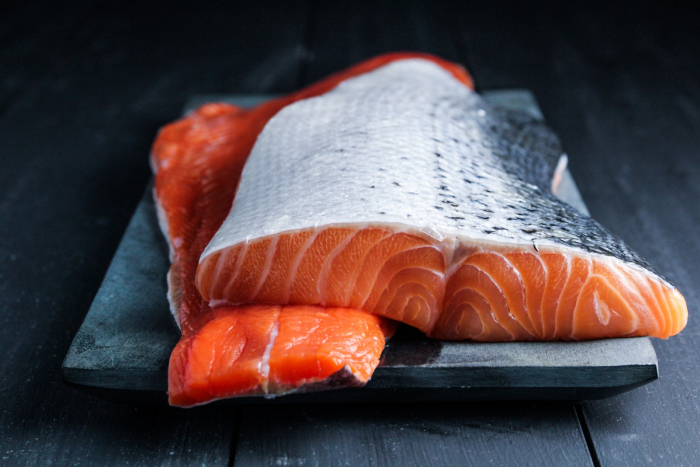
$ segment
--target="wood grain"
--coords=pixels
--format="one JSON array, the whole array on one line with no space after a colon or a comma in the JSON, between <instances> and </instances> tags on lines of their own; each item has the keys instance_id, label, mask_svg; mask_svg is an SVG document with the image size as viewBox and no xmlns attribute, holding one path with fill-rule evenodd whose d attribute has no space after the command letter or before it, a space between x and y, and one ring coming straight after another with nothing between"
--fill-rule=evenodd
<instances>
[{"instance_id":1,"label":"wood grain","mask_svg":"<svg viewBox=\"0 0 700 467\"><path fill-rule=\"evenodd\" d=\"M561 405L504 402L475 404L459 403L433 404L393 404L350 406L292 406L243 410L235 463L236 467L290 465L316 466L465 465L592 465L585 442L579 428L573 407Z\"/></svg>"}]
</instances>

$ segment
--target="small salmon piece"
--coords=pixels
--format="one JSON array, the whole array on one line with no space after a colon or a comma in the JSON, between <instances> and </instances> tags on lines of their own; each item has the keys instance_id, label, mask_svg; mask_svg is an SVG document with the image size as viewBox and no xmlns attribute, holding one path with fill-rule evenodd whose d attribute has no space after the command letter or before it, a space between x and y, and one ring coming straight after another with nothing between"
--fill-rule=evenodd
<instances>
[{"instance_id":1,"label":"small salmon piece","mask_svg":"<svg viewBox=\"0 0 700 467\"><path fill-rule=\"evenodd\" d=\"M393 332L393 327L380 317L359 310L310 306L287 306L252 305L235 307L220 307L210 313L207 322L199 329L181 340L171 355L169 370L169 400L172 405L187 407L230 397L316 391L331 388L361 386L368 381L377 365L387 336Z\"/></svg>"}]
</instances>

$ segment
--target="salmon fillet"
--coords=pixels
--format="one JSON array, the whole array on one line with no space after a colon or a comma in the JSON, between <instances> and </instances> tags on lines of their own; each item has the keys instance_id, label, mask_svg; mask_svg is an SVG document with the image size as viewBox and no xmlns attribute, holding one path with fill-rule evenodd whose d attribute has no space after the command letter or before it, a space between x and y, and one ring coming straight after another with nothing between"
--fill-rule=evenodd
<instances>
[{"instance_id":1,"label":"salmon fillet","mask_svg":"<svg viewBox=\"0 0 700 467\"><path fill-rule=\"evenodd\" d=\"M367 61L300 91L248 110L225 104L207 104L186 117L163 128L152 146L151 163L155 176L154 193L161 227L170 247L171 267L168 274L168 297L172 313L182 332L182 337L172 354L169 369L169 398L172 405L191 406L226 397L261 394L276 394L365 384L378 364L384 345L384 338L391 335L394 328L392 322L364 310L336 307L259 305L255 306L219 306L203 299L195 286L195 275L201 254L229 213L244 165L259 134L270 119L281 109L294 102L323 94L345 80L403 58L420 57L438 64L467 86L472 86L470 77L461 67L430 56L419 54L389 54Z\"/></svg>"},{"instance_id":2,"label":"salmon fillet","mask_svg":"<svg viewBox=\"0 0 700 467\"><path fill-rule=\"evenodd\" d=\"M410 325L437 339L492 341L533 340L574 340L636 336L670 337L687 324L687 306L681 294L637 254L591 218L577 211L551 193L563 153L556 137L546 126L524 115L494 109L448 68L420 57L404 58L348 79L322 95L285 106L266 124L248 158L232 210L201 256L195 282L202 297L211 304L273 303L283 305L314 305L360 309Z\"/></svg>"}]
</instances>

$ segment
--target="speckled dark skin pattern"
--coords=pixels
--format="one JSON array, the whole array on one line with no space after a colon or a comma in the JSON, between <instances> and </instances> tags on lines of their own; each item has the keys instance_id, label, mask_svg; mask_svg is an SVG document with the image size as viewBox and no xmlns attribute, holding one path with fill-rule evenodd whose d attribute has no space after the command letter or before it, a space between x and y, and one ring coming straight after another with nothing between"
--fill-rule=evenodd
<instances>
[{"instance_id":1,"label":"speckled dark skin pattern","mask_svg":"<svg viewBox=\"0 0 700 467\"><path fill-rule=\"evenodd\" d=\"M435 139L436 177L446 182L442 186L442 205L435 208L444 210L465 227L473 229L479 224L481 232L497 241L502 237L532 242L536 252L538 241L549 241L593 253L615 257L626 262L632 263L659 275L650 265L622 241L589 216L584 215L551 193L551 183L556 165L562 153L561 144L552 130L526 113L493 107L476 94L470 94L469 98L459 102L463 107L453 112L455 125L466 129L463 136L445 140ZM462 186L456 184L453 176L447 184L447 169L442 167L440 151L451 150L456 144L468 147L463 160L464 167L460 169ZM468 203L460 202L465 191L468 195ZM470 138L469 134L479 134L479 140ZM480 114L481 118L471 118L474 113ZM464 186L464 192L456 194Z\"/></svg>"}]
</instances>

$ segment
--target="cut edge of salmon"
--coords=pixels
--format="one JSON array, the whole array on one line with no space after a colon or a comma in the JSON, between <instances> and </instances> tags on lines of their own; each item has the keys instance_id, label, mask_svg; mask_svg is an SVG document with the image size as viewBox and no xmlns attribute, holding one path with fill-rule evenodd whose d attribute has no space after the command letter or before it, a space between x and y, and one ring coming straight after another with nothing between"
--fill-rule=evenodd
<instances>
[{"instance_id":1,"label":"cut edge of salmon","mask_svg":"<svg viewBox=\"0 0 700 467\"><path fill-rule=\"evenodd\" d=\"M349 225L334 225L262 237L216 251L204 257L198 268L195 284L203 298L213 304L271 303L349 307L364 310L416 327L431 337L447 340L504 341L585 340L615 337L649 336L667 338L683 329L687 321L687 306L683 297L672 285L638 266L615 258L544 244L532 251L514 245L449 239L438 240L410 229L395 231L396 226L361 227Z\"/></svg>"},{"instance_id":2,"label":"cut edge of salmon","mask_svg":"<svg viewBox=\"0 0 700 467\"><path fill-rule=\"evenodd\" d=\"M444 307L436 327L429 333L430 337L448 340L501 341L574 341L610 338L647 336L665 339L680 332L686 325L688 317L686 300L671 284L637 266L617 259L594 254L585 256L566 255L554 250L540 248L540 252L524 251L478 251L464 259L449 277L446 284Z\"/></svg>"},{"instance_id":3,"label":"cut edge of salmon","mask_svg":"<svg viewBox=\"0 0 700 467\"><path fill-rule=\"evenodd\" d=\"M364 385L370 378L379 361L387 339L393 332L394 324L376 315L353 309L304 306L251 305L236 307L221 307L211 313L208 321L197 330L180 340L171 356L169 368L169 403L175 406L190 407L225 398L256 395L273 396L293 393L317 391L339 387L355 387Z\"/></svg>"}]
</instances>

